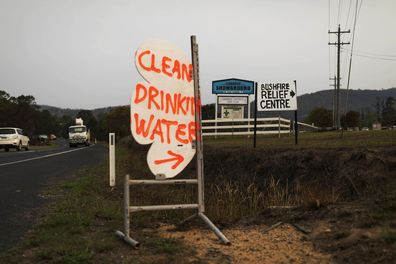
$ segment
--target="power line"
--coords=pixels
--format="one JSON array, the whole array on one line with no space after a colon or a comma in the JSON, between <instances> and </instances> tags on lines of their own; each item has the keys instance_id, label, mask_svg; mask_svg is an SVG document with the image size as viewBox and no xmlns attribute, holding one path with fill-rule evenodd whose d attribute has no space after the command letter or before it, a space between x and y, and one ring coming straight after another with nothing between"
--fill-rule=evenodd
<instances>
[{"instance_id":1,"label":"power line","mask_svg":"<svg viewBox=\"0 0 396 264\"><path fill-rule=\"evenodd\" d=\"M353 29L352 38L351 50L350 57L348 74L347 87L346 98L345 111L345 115L346 115L348 107L349 88L350 82L351 67L352 63L353 50L355 39L356 26L358 11L358 0L356 1L355 16L354 25ZM360 6L361 8L361 5ZM360 11L360 8L359 9Z\"/></svg>"},{"instance_id":2,"label":"power line","mask_svg":"<svg viewBox=\"0 0 396 264\"><path fill-rule=\"evenodd\" d=\"M337 24L339 24L341 12L342 12L342 0L339 0L338 3L338 13L337 20Z\"/></svg>"},{"instance_id":3,"label":"power line","mask_svg":"<svg viewBox=\"0 0 396 264\"><path fill-rule=\"evenodd\" d=\"M330 0L328 0L328 28L330 28L330 24L331 20L330 21L331 15L331 11Z\"/></svg>"},{"instance_id":4,"label":"power line","mask_svg":"<svg viewBox=\"0 0 396 264\"><path fill-rule=\"evenodd\" d=\"M351 11L352 3L353 0L349 0L348 12L347 15L345 23L345 28L352 28L351 27L351 25L348 26L350 15ZM346 35L342 35L342 37L341 41L344 41L346 37L348 40L349 41L351 41L351 36L347 35L347 37L344 36ZM346 55L345 53L345 58L343 60L345 65L347 65L348 59L347 53ZM345 68L345 73L344 75L346 76L348 72L348 68ZM351 23L352 25L353 21L351 18ZM355 0L357 1L359 0ZM342 57L344 57L343 55ZM348 38L349 36L349 39Z\"/></svg>"},{"instance_id":5,"label":"power line","mask_svg":"<svg viewBox=\"0 0 396 264\"><path fill-rule=\"evenodd\" d=\"M346 29L349 21L351 6L352 0L350 0L349 3L348 13L345 25L345 27Z\"/></svg>"},{"instance_id":6,"label":"power line","mask_svg":"<svg viewBox=\"0 0 396 264\"><path fill-rule=\"evenodd\" d=\"M329 66L328 70L329 72L329 78L331 75L331 50L329 45L328 48L328 54L329 58L328 56ZM331 18L331 11L330 0L328 0L328 28L330 28ZM330 36L328 33L328 42L330 42Z\"/></svg>"},{"instance_id":7,"label":"power line","mask_svg":"<svg viewBox=\"0 0 396 264\"><path fill-rule=\"evenodd\" d=\"M357 18L359 18L361 8L363 1L364 0L361 0L359 8L357 15ZM357 0L357 1L358 1L359 0Z\"/></svg>"},{"instance_id":8,"label":"power line","mask_svg":"<svg viewBox=\"0 0 396 264\"><path fill-rule=\"evenodd\" d=\"M361 54L349 51L349 50L344 49L347 53L355 56L367 58L380 60L395 61L396 61L396 58L390 58L374 56Z\"/></svg>"},{"instance_id":9,"label":"power line","mask_svg":"<svg viewBox=\"0 0 396 264\"><path fill-rule=\"evenodd\" d=\"M355 49L353 52L354 55L362 55L376 57L385 57L396 58L396 55L384 54L375 53L366 51L362 51L358 50ZM351 50L344 48L343 49L344 51L350 53L351 51Z\"/></svg>"}]
</instances>

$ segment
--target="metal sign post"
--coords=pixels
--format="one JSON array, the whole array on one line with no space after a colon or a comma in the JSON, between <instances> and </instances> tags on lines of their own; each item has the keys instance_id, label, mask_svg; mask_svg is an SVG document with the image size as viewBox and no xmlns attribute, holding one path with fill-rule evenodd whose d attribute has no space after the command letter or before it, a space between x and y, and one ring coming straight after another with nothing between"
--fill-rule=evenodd
<instances>
[{"instance_id":1,"label":"metal sign post","mask_svg":"<svg viewBox=\"0 0 396 264\"><path fill-rule=\"evenodd\" d=\"M198 49L198 45L196 42L196 36L191 36L191 51L192 55L193 75L194 86L195 108L195 121L197 126L195 132L196 130L196 159L198 187L198 199L199 207L198 212L203 214L204 210L204 187L203 189L204 180L203 173L204 175L203 158L203 151L201 123L201 105L199 79L199 66Z\"/></svg>"},{"instance_id":2,"label":"metal sign post","mask_svg":"<svg viewBox=\"0 0 396 264\"><path fill-rule=\"evenodd\" d=\"M248 128L247 133L248 131L248 139L250 136L250 95L248 95L248 100L247 104L248 110Z\"/></svg>"},{"instance_id":3,"label":"metal sign post","mask_svg":"<svg viewBox=\"0 0 396 264\"><path fill-rule=\"evenodd\" d=\"M255 100L254 117L254 132L253 147L256 148L257 134L257 110L258 112L257 107L257 97L258 99L257 92L258 94L257 81L255 84Z\"/></svg>"},{"instance_id":4,"label":"metal sign post","mask_svg":"<svg viewBox=\"0 0 396 264\"><path fill-rule=\"evenodd\" d=\"M174 180L163 177L158 177L154 180L131 180L128 174L126 175L124 189L124 232L116 231L116 235L132 246L137 247L140 243L130 237L130 214L135 212L144 211L170 210L187 209L197 209L197 213L182 221L184 223L196 217L197 216L202 219L224 244L230 244L230 242L224 235L210 220L204 213L205 212L204 199L204 171L203 148L201 121L201 106L199 84L199 71L198 48L195 36L191 36L192 68L192 76L194 92L195 108L195 139L193 143L193 146L196 151L196 179L180 179ZM172 185L174 184L196 184L198 189L197 203L193 204L180 204L160 205L130 206L130 194L129 189L131 185Z\"/></svg>"},{"instance_id":5,"label":"metal sign post","mask_svg":"<svg viewBox=\"0 0 396 264\"><path fill-rule=\"evenodd\" d=\"M295 123L295 145L298 145L298 124L297 109L296 109L294 113ZM295 88L295 92L297 95L297 84L295 79L294 81Z\"/></svg>"},{"instance_id":6,"label":"metal sign post","mask_svg":"<svg viewBox=\"0 0 396 264\"><path fill-rule=\"evenodd\" d=\"M216 94L215 110L215 140L217 137L217 124L218 108L218 95Z\"/></svg>"}]
</instances>

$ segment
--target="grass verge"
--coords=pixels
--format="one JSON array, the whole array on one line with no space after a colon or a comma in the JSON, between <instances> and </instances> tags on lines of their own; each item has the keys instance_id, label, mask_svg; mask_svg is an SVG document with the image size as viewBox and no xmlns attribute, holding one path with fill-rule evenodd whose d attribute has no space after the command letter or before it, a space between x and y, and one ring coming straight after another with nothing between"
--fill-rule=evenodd
<instances>
[{"instance_id":1,"label":"grass verge","mask_svg":"<svg viewBox=\"0 0 396 264\"><path fill-rule=\"evenodd\" d=\"M151 230L134 229L134 235L138 237L143 246L138 250L134 250L116 238L114 231L123 227L121 184L112 190L108 185L108 166L101 165L79 171L75 178L48 190L46 195L56 197L47 208L43 209L40 221L22 240L18 245L0 255L0 263L187 263L191 262L199 263L199 259L196 258L194 249L185 245L178 241L159 237ZM128 160L129 154L125 149L119 148L117 155L117 173L124 174L124 165Z\"/></svg>"}]
</instances>

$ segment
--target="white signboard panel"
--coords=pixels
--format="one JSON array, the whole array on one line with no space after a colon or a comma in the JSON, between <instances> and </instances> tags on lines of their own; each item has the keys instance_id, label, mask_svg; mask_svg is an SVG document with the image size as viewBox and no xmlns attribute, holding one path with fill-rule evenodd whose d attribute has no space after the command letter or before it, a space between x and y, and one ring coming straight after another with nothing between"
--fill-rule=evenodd
<instances>
[{"instance_id":1,"label":"white signboard panel","mask_svg":"<svg viewBox=\"0 0 396 264\"><path fill-rule=\"evenodd\" d=\"M272 83L263 83L258 85L257 94L257 111L286 111L297 110L297 95L296 88L294 82L274 82Z\"/></svg>"},{"instance_id":2,"label":"white signboard panel","mask_svg":"<svg viewBox=\"0 0 396 264\"><path fill-rule=\"evenodd\" d=\"M145 81L137 83L132 93L131 104L131 132L136 141L141 144L152 144L147 154L147 163L152 173L170 178L175 176L183 170L193 158L195 154L192 144L196 137L195 104L193 83L191 79L192 73L192 65L188 56L181 50L167 41L151 40L143 43L135 53L135 63L138 71Z\"/></svg>"},{"instance_id":3,"label":"white signboard panel","mask_svg":"<svg viewBox=\"0 0 396 264\"><path fill-rule=\"evenodd\" d=\"M218 104L221 105L247 105L248 103L248 97L244 96L218 96Z\"/></svg>"},{"instance_id":4,"label":"white signboard panel","mask_svg":"<svg viewBox=\"0 0 396 264\"><path fill-rule=\"evenodd\" d=\"M222 118L225 119L243 119L244 109L244 107L242 106L222 106Z\"/></svg>"}]
</instances>

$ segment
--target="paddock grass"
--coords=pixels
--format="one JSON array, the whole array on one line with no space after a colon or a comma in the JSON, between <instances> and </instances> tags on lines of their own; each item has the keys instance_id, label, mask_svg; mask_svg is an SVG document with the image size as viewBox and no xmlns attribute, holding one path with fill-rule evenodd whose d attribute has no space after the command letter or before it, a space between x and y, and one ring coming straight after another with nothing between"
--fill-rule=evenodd
<instances>
[{"instance_id":1,"label":"paddock grass","mask_svg":"<svg viewBox=\"0 0 396 264\"><path fill-rule=\"evenodd\" d=\"M376 147L396 145L396 130L382 130L378 131L344 131L343 133L335 131L325 132L307 132L299 133L298 138L298 145L295 145L295 139L294 135L285 134L281 134L280 139L277 134L275 135L257 135L257 148L269 149L288 148L331 148L354 147ZM212 136L208 137L204 137L204 144L219 147L242 147L253 148L253 136L220 136L216 138Z\"/></svg>"}]
</instances>

